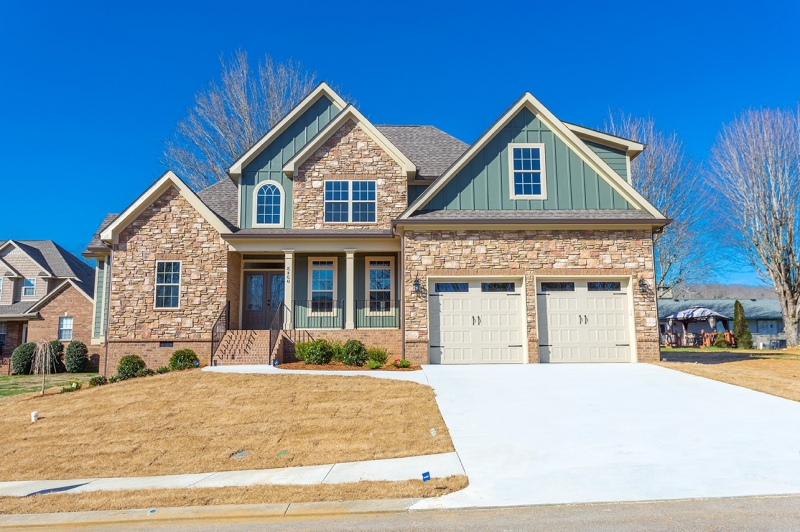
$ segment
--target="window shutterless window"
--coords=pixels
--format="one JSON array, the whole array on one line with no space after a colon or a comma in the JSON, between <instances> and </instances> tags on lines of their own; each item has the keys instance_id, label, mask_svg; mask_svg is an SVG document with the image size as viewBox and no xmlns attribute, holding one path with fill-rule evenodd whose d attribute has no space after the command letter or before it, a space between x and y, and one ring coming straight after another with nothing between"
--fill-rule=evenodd
<instances>
[{"instance_id":1,"label":"window shutterless window","mask_svg":"<svg viewBox=\"0 0 800 532\"><path fill-rule=\"evenodd\" d=\"M0 322L0 347L5 345L6 339L7 330L7 326L6 322Z\"/></svg>"},{"instance_id":2,"label":"window shutterless window","mask_svg":"<svg viewBox=\"0 0 800 532\"><path fill-rule=\"evenodd\" d=\"M439 293L459 292L464 293L469 291L469 284L457 282L453 283L444 282L442 283L434 283L434 292Z\"/></svg>"},{"instance_id":3,"label":"window shutterless window","mask_svg":"<svg viewBox=\"0 0 800 532\"><path fill-rule=\"evenodd\" d=\"M65 341L72 341L73 325L73 317L59 317L58 340Z\"/></svg>"},{"instance_id":4,"label":"window shutterless window","mask_svg":"<svg viewBox=\"0 0 800 532\"><path fill-rule=\"evenodd\" d=\"M512 199L546 199L545 161L544 144L538 143L513 143L508 145L509 159L509 169L511 192Z\"/></svg>"},{"instance_id":5,"label":"window shutterless window","mask_svg":"<svg viewBox=\"0 0 800 532\"><path fill-rule=\"evenodd\" d=\"M254 225L259 226L267 226L278 227L283 225L283 188L276 182L267 181L257 187L255 197L255 216Z\"/></svg>"},{"instance_id":6,"label":"window shutterless window","mask_svg":"<svg viewBox=\"0 0 800 532\"><path fill-rule=\"evenodd\" d=\"M393 275L394 257L366 257L367 275L367 313L384 313L393 311L392 302L394 298L394 285L392 277Z\"/></svg>"},{"instance_id":7,"label":"window shutterless window","mask_svg":"<svg viewBox=\"0 0 800 532\"><path fill-rule=\"evenodd\" d=\"M23 282L23 296L34 296L35 294L36 283L36 279L31 279L25 278Z\"/></svg>"},{"instance_id":8,"label":"window shutterless window","mask_svg":"<svg viewBox=\"0 0 800 532\"><path fill-rule=\"evenodd\" d=\"M179 307L180 290L181 261L156 261L155 306L153 307L166 309Z\"/></svg>"},{"instance_id":9,"label":"window shutterless window","mask_svg":"<svg viewBox=\"0 0 800 532\"><path fill-rule=\"evenodd\" d=\"M311 313L332 313L335 307L334 302L336 299L336 269L337 263L336 258L310 258L310 283L309 290L311 297L310 306Z\"/></svg>"},{"instance_id":10,"label":"window shutterless window","mask_svg":"<svg viewBox=\"0 0 800 532\"><path fill-rule=\"evenodd\" d=\"M325 221L333 223L374 223L376 219L376 182L372 180L344 181L324 181L324 207Z\"/></svg>"}]
</instances>

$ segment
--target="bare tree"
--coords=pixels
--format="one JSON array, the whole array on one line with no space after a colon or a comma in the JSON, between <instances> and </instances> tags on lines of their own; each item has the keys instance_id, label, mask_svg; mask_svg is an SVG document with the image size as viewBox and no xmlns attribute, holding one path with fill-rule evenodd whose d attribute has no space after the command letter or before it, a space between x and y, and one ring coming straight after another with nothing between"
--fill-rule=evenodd
<instances>
[{"instance_id":1,"label":"bare tree","mask_svg":"<svg viewBox=\"0 0 800 532\"><path fill-rule=\"evenodd\" d=\"M634 117L623 113L609 113L609 117L604 126L608 133L647 144L645 151L631 161L631 183L645 198L667 217L675 220L654 236L656 283L659 293L671 287L675 287L687 281L701 280L710 270L704 246L699 244L702 236L700 212L706 196L699 191L698 167L686 154L682 140L674 133L667 134L657 129L653 118Z\"/></svg>"},{"instance_id":2,"label":"bare tree","mask_svg":"<svg viewBox=\"0 0 800 532\"><path fill-rule=\"evenodd\" d=\"M225 169L248 149L314 88L316 74L305 71L297 62L276 63L268 56L252 71L246 52L240 50L228 61L221 57L222 69L220 83L212 82L207 89L195 94L195 105L188 111L188 115L177 124L174 139L167 142L162 158L164 163L187 181L197 191L225 178Z\"/></svg>"},{"instance_id":3,"label":"bare tree","mask_svg":"<svg viewBox=\"0 0 800 532\"><path fill-rule=\"evenodd\" d=\"M732 228L731 235L738 251L756 270L764 280L772 283L781 305L788 346L798 346L798 302L800 298L800 280L798 260L800 256L800 121L800 106L796 111L770 109L750 110L739 115L722 129L711 152L712 182L719 196L724 199L724 205L718 205L718 216Z\"/></svg>"}]
</instances>

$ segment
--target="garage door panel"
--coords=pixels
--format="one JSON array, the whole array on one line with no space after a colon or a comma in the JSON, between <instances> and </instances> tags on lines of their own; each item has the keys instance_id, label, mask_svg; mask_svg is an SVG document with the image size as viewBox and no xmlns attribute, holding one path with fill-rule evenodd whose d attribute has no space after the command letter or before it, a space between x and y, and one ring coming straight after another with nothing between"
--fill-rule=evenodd
<instances>
[{"instance_id":1,"label":"garage door panel","mask_svg":"<svg viewBox=\"0 0 800 532\"><path fill-rule=\"evenodd\" d=\"M455 364L482 363L519 363L523 361L523 352L520 340L525 322L522 318L523 307L520 295L522 283L518 281L513 283L506 282L468 281L459 280L455 282L436 281L431 288L440 286L446 288L459 284L462 288L459 292L432 293L430 299L431 324L430 337L430 359L432 363ZM485 290L481 285L493 285ZM466 292L463 287L466 283L469 288Z\"/></svg>"}]
</instances>

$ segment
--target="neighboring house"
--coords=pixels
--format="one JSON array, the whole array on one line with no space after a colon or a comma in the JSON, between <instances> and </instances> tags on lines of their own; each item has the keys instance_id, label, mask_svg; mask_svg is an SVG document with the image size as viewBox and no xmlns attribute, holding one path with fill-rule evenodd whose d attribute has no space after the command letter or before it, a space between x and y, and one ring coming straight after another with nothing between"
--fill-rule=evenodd
<instances>
[{"instance_id":1,"label":"neighboring house","mask_svg":"<svg viewBox=\"0 0 800 532\"><path fill-rule=\"evenodd\" d=\"M72 340L81 340L89 344L92 319L94 270L89 266L51 240L9 240L0 242L0 359L0 363L5 364L15 348L26 341L51 340L59 339L66 344Z\"/></svg>"},{"instance_id":2,"label":"neighboring house","mask_svg":"<svg viewBox=\"0 0 800 532\"><path fill-rule=\"evenodd\" d=\"M206 363L267 362L274 345L307 338L360 339L366 344L387 347L394 359L403 356L416 363L632 362L659 359L652 233L670 222L630 186L630 160L643 151L643 144L560 121L528 92L522 95L471 147L432 126L375 126L323 82L229 168L229 178L196 194L171 171L163 175L120 215L109 215L84 255L97 258L95 342L108 342L109 368L127 352L143 355L151 367L163 364L174 349L190 346Z\"/></svg>"},{"instance_id":3,"label":"neighboring house","mask_svg":"<svg viewBox=\"0 0 800 532\"><path fill-rule=\"evenodd\" d=\"M738 299L743 307L748 326L753 336L754 346L758 348L781 348L786 346L783 317L779 301L768 299ZM670 329L667 317L682 310L693 307L701 307L708 308L729 318L728 329L733 330L734 306L736 299L669 299L663 298L658 300L659 326L662 334L667 333ZM709 323L690 323L686 332L693 333L712 332ZM716 330L724 331L724 324L719 320L716 324ZM678 330L679 326L675 325L675 332L683 332Z\"/></svg>"}]
</instances>

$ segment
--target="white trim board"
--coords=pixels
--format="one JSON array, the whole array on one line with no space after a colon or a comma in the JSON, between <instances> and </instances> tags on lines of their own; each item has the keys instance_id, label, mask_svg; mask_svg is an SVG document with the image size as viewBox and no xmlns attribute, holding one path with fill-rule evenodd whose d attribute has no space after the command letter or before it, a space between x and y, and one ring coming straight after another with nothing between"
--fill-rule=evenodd
<instances>
[{"instance_id":1,"label":"white trim board","mask_svg":"<svg viewBox=\"0 0 800 532\"><path fill-rule=\"evenodd\" d=\"M342 111L347 104L333 89L324 82L322 82L313 90L297 105L248 150L228 168L227 172L233 181L238 185L244 167L254 159L276 138L287 129L295 120L299 116L325 95Z\"/></svg>"},{"instance_id":2,"label":"white trim board","mask_svg":"<svg viewBox=\"0 0 800 532\"><path fill-rule=\"evenodd\" d=\"M228 228L216 214L204 204L196 193L169 169L133 203L114 220L100 235L101 240L110 244L117 244L120 233L157 199L171 187L175 187L179 192L205 220L213 226L220 234L229 232Z\"/></svg>"},{"instance_id":3,"label":"white trim board","mask_svg":"<svg viewBox=\"0 0 800 532\"><path fill-rule=\"evenodd\" d=\"M304 146L284 165L283 170L286 175L291 178L298 172L301 165L306 160L314 153L337 131L350 120L360 127L394 160L399 164L409 179L413 179L416 174L416 166L395 146L365 117L354 107L349 104L309 142Z\"/></svg>"},{"instance_id":4,"label":"white trim board","mask_svg":"<svg viewBox=\"0 0 800 532\"><path fill-rule=\"evenodd\" d=\"M441 176L428 187L408 208L398 219L406 219L417 210L423 206L437 193L483 149L523 108L529 109L561 140L581 158L588 166L609 183L612 188L622 195L622 197L639 209L649 213L659 220L666 219L663 215L595 153L564 124L559 120L530 93L526 92Z\"/></svg>"}]
</instances>

